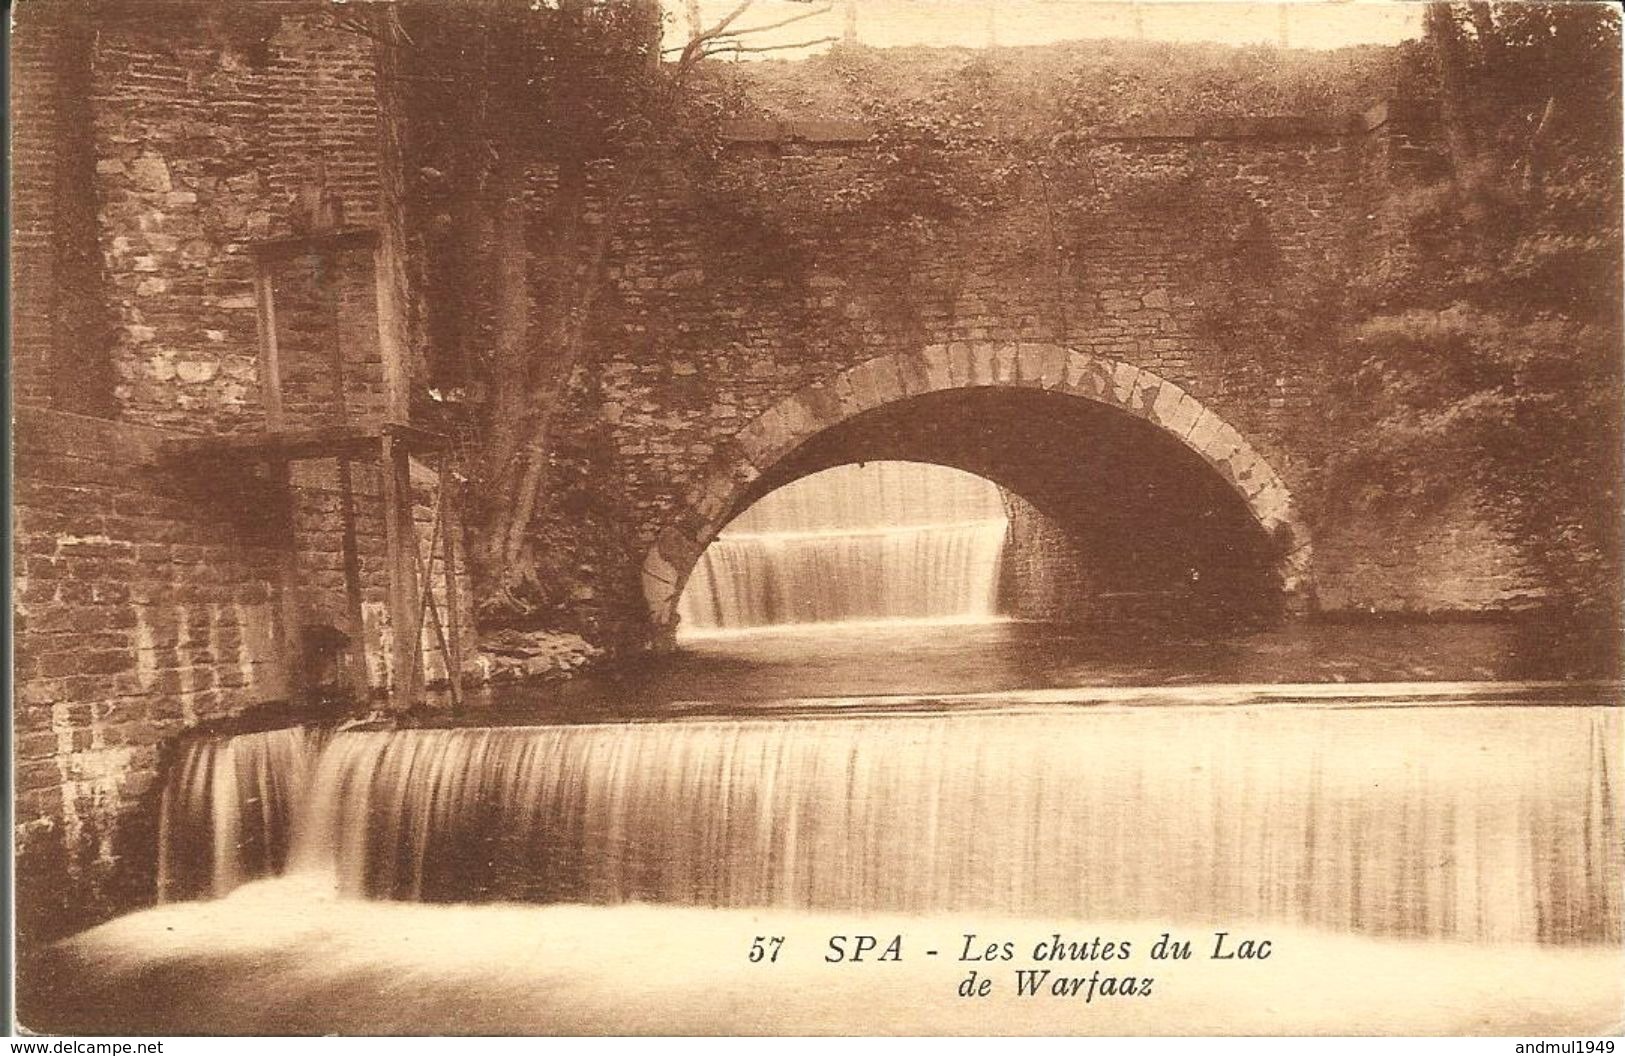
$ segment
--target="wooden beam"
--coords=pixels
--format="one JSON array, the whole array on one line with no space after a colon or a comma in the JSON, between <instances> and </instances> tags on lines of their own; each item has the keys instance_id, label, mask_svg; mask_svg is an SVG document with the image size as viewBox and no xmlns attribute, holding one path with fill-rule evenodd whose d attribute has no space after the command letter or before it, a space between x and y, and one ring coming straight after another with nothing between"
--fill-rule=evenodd
<instances>
[{"instance_id":1,"label":"wooden beam","mask_svg":"<svg viewBox=\"0 0 1625 1056\"><path fill-rule=\"evenodd\" d=\"M279 431L285 426L281 387L279 348L274 299L274 285L269 269L257 264L255 278L259 354L257 361L266 429L270 431Z\"/></svg>"},{"instance_id":2,"label":"wooden beam","mask_svg":"<svg viewBox=\"0 0 1625 1056\"><path fill-rule=\"evenodd\" d=\"M405 309L397 295L401 268L397 249L391 236L378 239L373 259L378 349L385 388L385 418L393 420L405 420L411 413L412 370L408 358L404 319Z\"/></svg>"},{"instance_id":3,"label":"wooden beam","mask_svg":"<svg viewBox=\"0 0 1625 1056\"><path fill-rule=\"evenodd\" d=\"M352 228L252 243L245 247L258 262L265 263L313 255L329 255L348 250L372 250L378 241L377 232L371 229Z\"/></svg>"},{"instance_id":4,"label":"wooden beam","mask_svg":"<svg viewBox=\"0 0 1625 1056\"><path fill-rule=\"evenodd\" d=\"M393 682L392 706L399 710L410 710L418 704L421 688L421 675L414 638L414 616L417 610L416 543L410 479L410 455L389 431L385 431L380 439L380 467L383 484L384 512L388 574L388 602L391 634Z\"/></svg>"},{"instance_id":5,"label":"wooden beam","mask_svg":"<svg viewBox=\"0 0 1625 1056\"><path fill-rule=\"evenodd\" d=\"M333 425L306 429L287 429L258 433L172 438L161 441L158 457L168 460L216 460L223 459L277 461L328 458L343 458L359 461L371 461L379 456L379 439L386 433L394 438L396 444L411 452L424 452L442 449L449 441L445 436L403 423L386 423L378 428Z\"/></svg>"}]
</instances>

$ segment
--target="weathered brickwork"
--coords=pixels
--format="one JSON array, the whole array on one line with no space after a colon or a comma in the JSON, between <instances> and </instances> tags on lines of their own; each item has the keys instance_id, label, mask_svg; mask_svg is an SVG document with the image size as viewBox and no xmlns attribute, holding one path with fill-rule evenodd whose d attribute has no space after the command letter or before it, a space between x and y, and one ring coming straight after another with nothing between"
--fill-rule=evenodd
<instances>
[{"instance_id":1,"label":"weathered brickwork","mask_svg":"<svg viewBox=\"0 0 1625 1056\"><path fill-rule=\"evenodd\" d=\"M331 680L317 644L360 640L367 683L378 691L391 685L381 489L377 467L359 461L345 479L334 459L294 467L292 531L269 467L251 460L167 459L163 445L190 436L245 432L263 428L252 245L300 232L318 194L344 225L381 228L385 151L374 43L321 10L243 9L219 18L205 5L106 9L91 28L76 3L25 3L14 33L16 364L16 664L19 880L28 897L18 907L28 938L43 938L150 899L157 772L179 732L288 701L293 675L312 685ZM386 407L384 342L405 340L397 320L405 293L386 255L393 284L381 301L372 251L360 247L324 264L306 256L280 261L272 272L289 425L376 424ZM419 551L428 556L437 481L428 466L412 465ZM361 627L354 626L344 605L347 549L361 590ZM430 681L445 679L443 653L426 617L422 630ZM289 616L309 632L303 656L280 649ZM282 597L284 554L293 549L297 596ZM472 628L468 591L462 591L460 626ZM344 406L332 396L336 370L344 371ZM398 253L399 233L382 232L379 241ZM434 588L444 618L444 586Z\"/></svg>"},{"instance_id":2,"label":"weathered brickwork","mask_svg":"<svg viewBox=\"0 0 1625 1056\"><path fill-rule=\"evenodd\" d=\"M10 57L12 294L11 335L14 346L31 349L32 355L12 359L14 392L20 401L46 403L87 414L107 414L112 410L113 379L106 353L110 337L98 250L96 246L95 160L90 121L80 102L90 90L93 31L85 18L36 19L28 8L20 11Z\"/></svg>"},{"instance_id":3,"label":"weathered brickwork","mask_svg":"<svg viewBox=\"0 0 1625 1056\"><path fill-rule=\"evenodd\" d=\"M287 661L276 652L278 610L272 590L279 542L268 528L264 480L237 470L208 476L158 465L158 448L165 434L145 427L24 408L17 413L14 521L15 703L18 878L30 898L19 903L20 924L32 934L60 928L51 897L66 897L71 877L74 903L89 903L91 918L150 892L153 802L162 744L180 730L285 697Z\"/></svg>"},{"instance_id":4,"label":"weathered brickwork","mask_svg":"<svg viewBox=\"0 0 1625 1056\"><path fill-rule=\"evenodd\" d=\"M212 31L202 15L191 15L179 25L113 25L99 33L94 62L97 191L101 205L101 244L116 323L115 363L121 417L193 431L253 428L262 424L255 359L256 305L248 243L289 234L302 214L301 188L321 182L341 201L346 222L372 224L378 215L378 122L371 41L322 26L319 16L247 24L238 35Z\"/></svg>"}]
</instances>

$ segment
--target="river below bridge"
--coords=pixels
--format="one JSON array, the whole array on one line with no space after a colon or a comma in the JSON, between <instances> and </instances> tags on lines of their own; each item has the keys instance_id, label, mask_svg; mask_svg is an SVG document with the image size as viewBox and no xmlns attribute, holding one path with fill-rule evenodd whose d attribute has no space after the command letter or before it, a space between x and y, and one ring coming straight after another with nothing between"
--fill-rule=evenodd
<instances>
[{"instance_id":1,"label":"river below bridge","mask_svg":"<svg viewBox=\"0 0 1625 1056\"><path fill-rule=\"evenodd\" d=\"M550 685L492 689L476 695L471 710L479 722L538 721L666 714L691 709L770 709L808 699L849 704L856 698L1045 693L1048 700L1068 699L1070 690L1307 684L1486 682L1577 682L1615 679L1618 669L1610 632L1578 638L1530 624L1481 621L1378 620L1351 622L1296 621L1261 630L1106 630L1003 619L941 623L896 620L705 633L682 637L673 653L631 658L606 670Z\"/></svg>"}]
</instances>

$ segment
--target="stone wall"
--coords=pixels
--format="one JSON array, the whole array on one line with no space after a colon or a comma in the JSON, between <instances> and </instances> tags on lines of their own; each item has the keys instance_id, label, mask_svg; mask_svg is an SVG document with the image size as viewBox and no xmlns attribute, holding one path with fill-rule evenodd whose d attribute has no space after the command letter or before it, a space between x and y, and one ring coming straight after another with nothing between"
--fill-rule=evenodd
<instances>
[{"instance_id":1,"label":"stone wall","mask_svg":"<svg viewBox=\"0 0 1625 1056\"><path fill-rule=\"evenodd\" d=\"M1476 503L1472 494L1461 494L1437 505L1420 508L1384 507L1366 511L1358 530L1328 533L1319 553L1321 568L1317 584L1322 611L1343 614L1449 614L1531 609L1539 605L1542 593L1512 533L1493 512Z\"/></svg>"},{"instance_id":2,"label":"stone wall","mask_svg":"<svg viewBox=\"0 0 1625 1056\"><path fill-rule=\"evenodd\" d=\"M1007 492L1003 494L1009 522L1000 583L1000 612L1021 619L1062 622L1073 620L1082 614L1084 602L1089 595L1089 572L1076 544L1057 523L1020 496Z\"/></svg>"},{"instance_id":3,"label":"stone wall","mask_svg":"<svg viewBox=\"0 0 1625 1056\"><path fill-rule=\"evenodd\" d=\"M308 257L289 259L272 269L288 423L297 427L337 424L342 410L332 396L335 367L345 375L343 418L354 425L378 424L401 377L387 376L385 351L398 352L404 333L397 233L383 221L390 159L373 41L342 26L330 10L239 6L219 13L210 4L104 7L92 26L80 4L42 0L21 6L14 31L17 906L26 942L49 937L151 899L158 777L167 751L184 731L223 723L279 721L296 679L319 689L335 634L311 633L299 656L280 647L288 621L310 633L326 627L361 650L362 671L374 691L391 685L383 530L378 469L362 460L345 473L333 458L299 463L293 470L292 526L268 467L251 459L169 458L165 445L263 428L253 246L299 232L311 210L312 187L342 205L344 224L378 229L379 256L363 246L321 269ZM428 555L437 483L432 467L413 462L413 499L420 552ZM430 681L445 678L438 640L424 619L423 637ZM362 593L361 627L345 611L345 579L353 574ZM283 561L293 560L295 596L283 597ZM460 592L460 626L472 628L469 591ZM441 546L431 556L442 616Z\"/></svg>"},{"instance_id":4,"label":"stone wall","mask_svg":"<svg viewBox=\"0 0 1625 1056\"><path fill-rule=\"evenodd\" d=\"M378 221L378 120L372 41L336 30L318 15L271 19L234 12L216 22L198 9L149 24L118 20L97 34L93 99L99 237L117 334L112 356L119 381L117 395L120 417L194 432L253 428L262 424L256 367L256 302L248 243L291 234L301 213L303 188L320 180L342 202L345 222L366 226Z\"/></svg>"},{"instance_id":5,"label":"stone wall","mask_svg":"<svg viewBox=\"0 0 1625 1056\"><path fill-rule=\"evenodd\" d=\"M815 391L858 363L962 343L977 347L1052 343L1147 370L1177 385L1241 435L1279 475L1319 547L1310 577L1329 584L1319 606L1444 611L1515 608L1528 602L1528 579L1500 531L1469 504L1452 504L1430 528L1462 543L1494 536L1494 552L1468 544L1444 572L1426 556L1439 547L1396 551L1384 517L1321 518L1319 466L1336 438L1327 432L1329 388L1319 362L1216 332L1243 277L1224 275L1225 264L1253 240L1275 257L1263 271L1287 297L1294 274L1337 276L1387 250L1388 229L1374 206L1394 184L1438 162L1416 121L1402 122L1384 105L1351 120L1265 121L1116 130L1086 146L1093 164L1195 194L1244 226L1193 223L1189 209L1126 200L1065 231L1066 253L1047 249L1057 238L1041 188L1023 184L998 204L916 237L839 223L839 212L818 213L845 185L868 179L882 162L861 128L840 126L740 128L720 171L736 200L725 204L662 187L618 241L614 293L623 328L610 339L594 390L582 394L580 421L608 421L633 529L642 546L692 516L693 489L727 472L743 428L787 396ZM776 213L752 195L808 204Z\"/></svg>"},{"instance_id":6,"label":"stone wall","mask_svg":"<svg viewBox=\"0 0 1625 1056\"><path fill-rule=\"evenodd\" d=\"M15 420L14 663L18 919L26 938L43 937L150 897L155 839L153 827L162 746L181 730L286 698L288 659L277 652L279 610L273 586L280 545L272 495L263 478L237 470L201 475L195 467L162 467L158 450L168 435L148 427L21 407Z\"/></svg>"}]
</instances>

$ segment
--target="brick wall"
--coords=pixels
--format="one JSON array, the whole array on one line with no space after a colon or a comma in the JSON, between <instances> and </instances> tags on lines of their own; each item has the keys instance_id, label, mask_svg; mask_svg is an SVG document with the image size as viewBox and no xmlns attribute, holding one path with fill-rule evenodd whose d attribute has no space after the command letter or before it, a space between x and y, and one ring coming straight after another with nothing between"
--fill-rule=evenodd
<instances>
[{"instance_id":1,"label":"brick wall","mask_svg":"<svg viewBox=\"0 0 1625 1056\"><path fill-rule=\"evenodd\" d=\"M381 227L383 142L373 41L339 27L329 11L241 7L222 17L206 4L107 9L91 33L76 4L41 0L23 5L13 37L17 176L14 201L16 466L16 721L20 919L30 941L86 924L151 898L157 771L180 732L286 705L294 669L311 680L310 658L278 650L284 619L333 628L361 643L369 686L390 684L380 479L375 465L355 463L348 479L363 626L353 627L344 606L345 479L334 459L302 463L295 470L291 525L263 466L251 462L163 461L163 444L188 436L249 431L262 426L251 244L299 230L304 189L320 177L343 204L346 224ZM334 351L342 353L350 423L375 423L386 414L385 340L403 341L400 279L381 305L371 251L358 249L320 275L309 257L279 263L272 278L287 369L289 424L313 427L339 419L331 393ZM413 463L420 551L428 551L436 483L428 467ZM281 597L281 566L290 546L300 575L296 597ZM430 679L445 677L440 648L424 623ZM99 310L104 341L86 340ZM472 626L465 589L461 624Z\"/></svg>"},{"instance_id":2,"label":"brick wall","mask_svg":"<svg viewBox=\"0 0 1625 1056\"><path fill-rule=\"evenodd\" d=\"M83 17L44 17L36 4L19 8L10 56L11 129L12 344L21 353L13 356L13 393L18 400L94 414L109 414L113 392L108 325L99 256L93 244L96 220L95 162L90 123L80 103L90 88L93 31Z\"/></svg>"},{"instance_id":3,"label":"brick wall","mask_svg":"<svg viewBox=\"0 0 1625 1056\"><path fill-rule=\"evenodd\" d=\"M195 432L254 428L262 423L256 366L256 306L249 242L288 235L301 217L301 188L321 178L342 201L346 223L366 225L378 221L378 122L371 41L327 27L317 14L246 25L240 35L212 32L204 15L184 13L146 27L120 21L100 32L93 65L97 189L101 203L100 239L116 326L115 360L120 416ZM290 314L296 323L298 302L290 297Z\"/></svg>"},{"instance_id":4,"label":"brick wall","mask_svg":"<svg viewBox=\"0 0 1625 1056\"><path fill-rule=\"evenodd\" d=\"M165 434L151 428L23 407L17 413L14 521L15 701L19 924L30 938L55 932L68 922L61 900L71 899L73 923L95 918L151 895L153 802L162 744L186 728L284 698L287 668L275 648L279 616L273 589L278 549L272 498L262 479L234 468L216 475L161 467L157 451Z\"/></svg>"}]
</instances>

